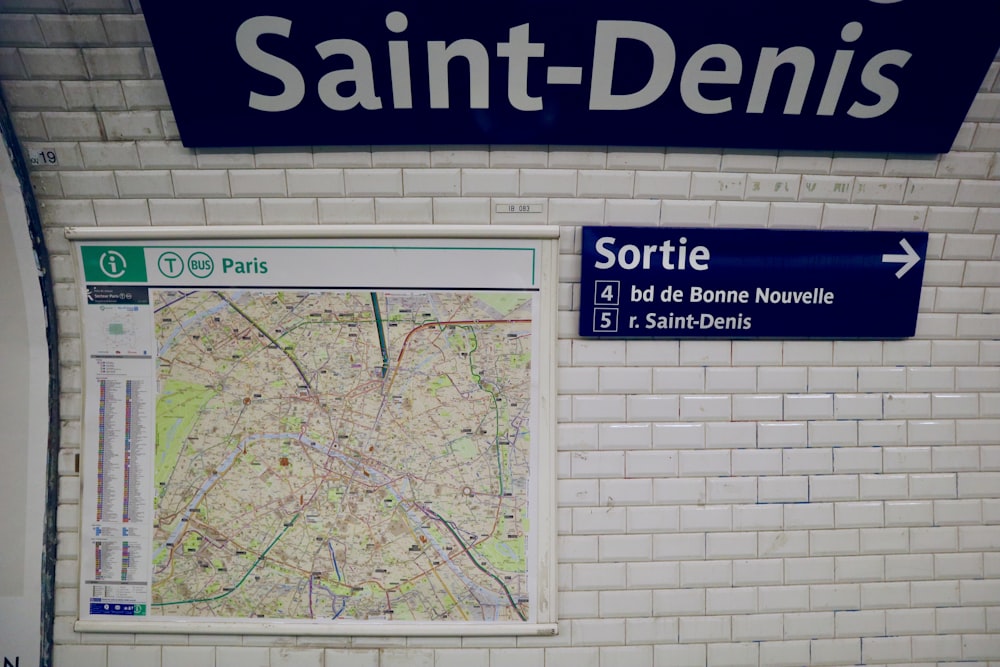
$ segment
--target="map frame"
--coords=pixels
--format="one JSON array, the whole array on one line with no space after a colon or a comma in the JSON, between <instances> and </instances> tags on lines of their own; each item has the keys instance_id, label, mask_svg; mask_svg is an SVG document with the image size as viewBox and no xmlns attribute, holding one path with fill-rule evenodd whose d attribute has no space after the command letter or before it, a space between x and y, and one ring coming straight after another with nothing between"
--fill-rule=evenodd
<instances>
[{"instance_id":1,"label":"map frame","mask_svg":"<svg viewBox=\"0 0 1000 667\"><path fill-rule=\"evenodd\" d=\"M74 253L78 275L83 356L83 404L81 460L80 607L76 631L95 632L393 636L551 635L557 633L555 522L555 378L559 228L535 226L454 226L444 227L359 225L346 228L293 227L277 229L253 227L211 228L68 228L66 234ZM369 291L378 316L377 293L411 293L415 298L441 292L441 298L483 290L499 294L527 293L530 316L531 426L524 567L528 592L517 621L478 619L393 620L391 615L352 619L259 617L163 616L151 614L140 593L125 585L125 564L149 563L153 549L150 536L133 529L131 545L106 561L122 571L122 586L108 590L130 590L111 611L93 604L94 565L102 562L100 544L119 546L100 537L100 531L113 532L122 524L94 522L94 491L114 483L114 465L96 474L95 461L104 460L104 413L106 396L96 389L97 358L113 376L118 367L138 377L131 415L148 421L161 394L154 371L138 371L150 350L112 350L100 335L113 330L115 345L122 341L139 349L151 332L93 319L95 303L127 304L134 298L141 311L143 296L170 289L221 292L226 288L331 293ZM131 484L155 475L133 454ZM139 428L133 442L156 439L153 417L144 436ZM142 494L136 492L133 514L142 515ZM136 575L140 590L154 578ZM118 396L113 382L107 396ZM144 264L143 274L133 271Z\"/></svg>"}]
</instances>

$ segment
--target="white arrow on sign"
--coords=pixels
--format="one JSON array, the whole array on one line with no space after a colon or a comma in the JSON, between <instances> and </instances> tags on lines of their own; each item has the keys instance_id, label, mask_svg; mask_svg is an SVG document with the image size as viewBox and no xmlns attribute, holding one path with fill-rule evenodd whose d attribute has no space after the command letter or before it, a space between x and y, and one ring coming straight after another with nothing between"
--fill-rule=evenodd
<instances>
[{"instance_id":1,"label":"white arrow on sign","mask_svg":"<svg viewBox=\"0 0 1000 667\"><path fill-rule=\"evenodd\" d=\"M912 247L905 238L900 240L900 244L906 254L883 254L882 259L883 263L902 263L903 265L896 272L896 277L900 278L904 275L914 266L920 261L920 256Z\"/></svg>"}]
</instances>

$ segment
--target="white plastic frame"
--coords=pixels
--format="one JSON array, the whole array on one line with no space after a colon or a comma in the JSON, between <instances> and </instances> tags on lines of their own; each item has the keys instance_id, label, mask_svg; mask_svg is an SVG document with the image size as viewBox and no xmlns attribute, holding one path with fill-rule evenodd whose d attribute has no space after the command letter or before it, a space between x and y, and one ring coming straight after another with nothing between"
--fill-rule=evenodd
<instances>
[{"instance_id":1,"label":"white plastic frame","mask_svg":"<svg viewBox=\"0 0 1000 667\"><path fill-rule=\"evenodd\" d=\"M529 573L535 571L534 617L526 623L441 622L249 619L207 620L203 618L126 620L78 619L74 627L78 633L181 633L247 635L326 636L419 636L423 637L555 635L558 630L557 620L555 427L558 254L559 227L535 226L467 226L360 225L331 227L313 226L263 227L258 226L129 228L67 228L66 237L73 243L83 319L85 285L79 251L81 244L226 241L367 239L382 242L395 239L504 240L526 242L537 249L539 273L536 277L539 308L535 330L539 336L537 427L540 442L536 442L530 483L533 488L530 522L535 548L529 563ZM81 448L83 458L92 454L86 441ZM81 516L80 543L84 542L83 520ZM85 380L83 402L87 401Z\"/></svg>"}]
</instances>

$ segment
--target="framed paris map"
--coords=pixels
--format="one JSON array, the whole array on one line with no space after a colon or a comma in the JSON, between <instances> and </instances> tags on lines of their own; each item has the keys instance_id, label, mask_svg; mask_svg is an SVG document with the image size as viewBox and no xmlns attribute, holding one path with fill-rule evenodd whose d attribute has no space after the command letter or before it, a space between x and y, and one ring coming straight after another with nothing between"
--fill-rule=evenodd
<instances>
[{"instance_id":1,"label":"framed paris map","mask_svg":"<svg viewBox=\"0 0 1000 667\"><path fill-rule=\"evenodd\" d=\"M193 621L225 632L256 623L281 633L420 634L533 634L552 631L552 409L550 405L554 340L553 233L509 229L509 236L430 236L404 229L391 238L380 228L376 236L257 238L119 238L75 239L84 293L82 303L85 374L80 622L86 630L161 631Z\"/></svg>"}]
</instances>

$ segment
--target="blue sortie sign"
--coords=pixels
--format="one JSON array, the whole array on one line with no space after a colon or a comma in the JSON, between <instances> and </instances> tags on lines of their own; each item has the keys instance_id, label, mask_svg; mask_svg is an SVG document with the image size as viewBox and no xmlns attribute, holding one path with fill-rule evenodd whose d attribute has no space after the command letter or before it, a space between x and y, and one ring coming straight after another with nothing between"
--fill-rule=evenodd
<instances>
[{"instance_id":1,"label":"blue sortie sign","mask_svg":"<svg viewBox=\"0 0 1000 667\"><path fill-rule=\"evenodd\" d=\"M937 153L948 151L1000 45L1000 3L990 0L814 0L658 2L647 0L509 0L502 2L379 0L349 3L335 2L143 0L142 6L182 139L187 146L427 144L485 144L676 146Z\"/></svg>"},{"instance_id":2,"label":"blue sortie sign","mask_svg":"<svg viewBox=\"0 0 1000 667\"><path fill-rule=\"evenodd\" d=\"M583 227L580 321L580 335L625 338L772 338L891 339L914 335L928 238L927 232L789 231L737 229Z\"/></svg>"}]
</instances>

